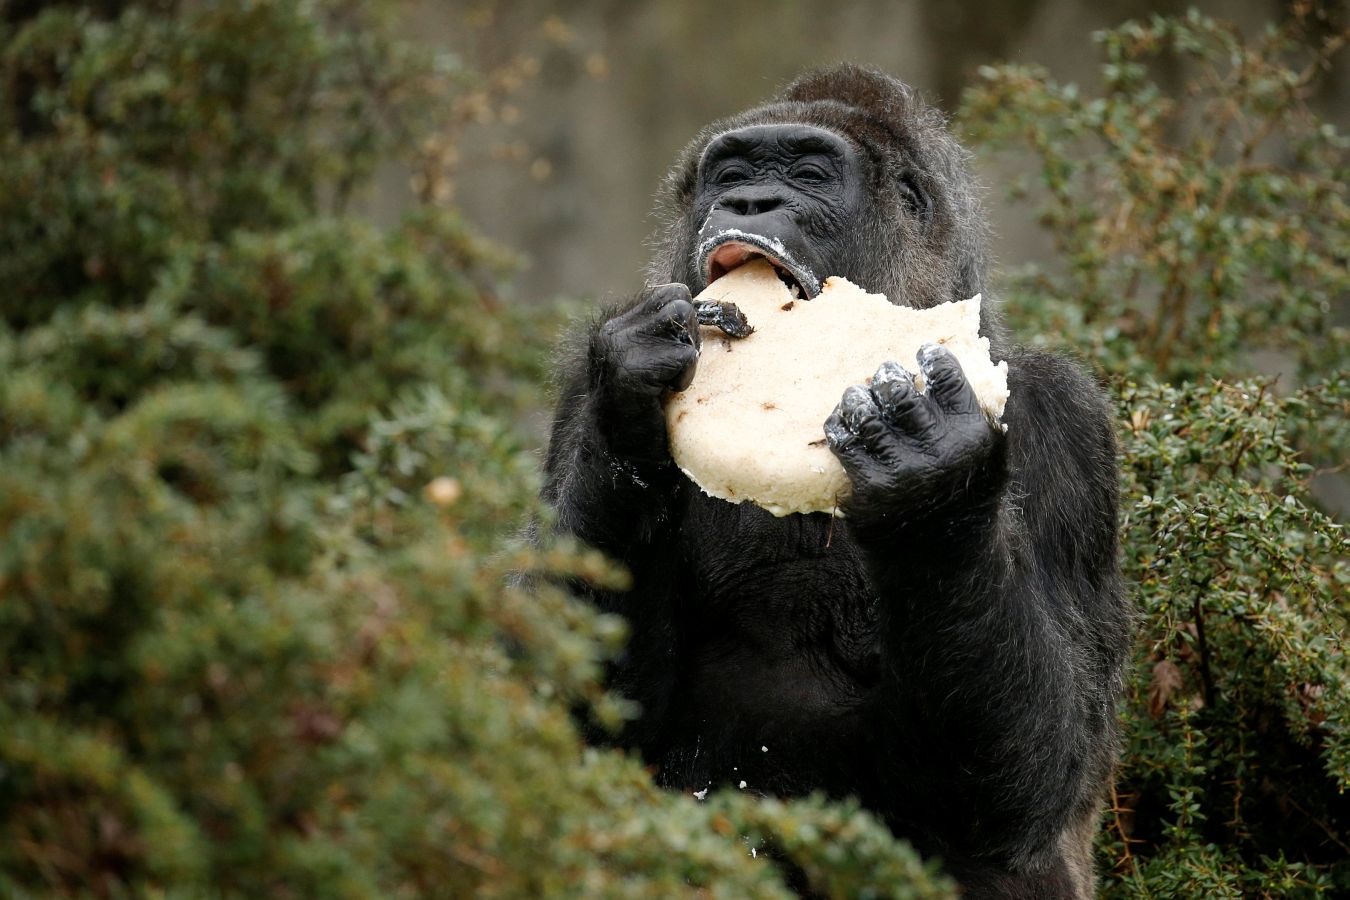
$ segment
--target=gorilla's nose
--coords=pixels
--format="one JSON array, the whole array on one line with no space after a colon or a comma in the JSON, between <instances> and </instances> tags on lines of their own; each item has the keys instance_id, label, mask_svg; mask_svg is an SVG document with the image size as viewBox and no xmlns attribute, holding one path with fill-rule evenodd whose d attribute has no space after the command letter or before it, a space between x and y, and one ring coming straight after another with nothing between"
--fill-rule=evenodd
<instances>
[{"instance_id":1,"label":"gorilla's nose","mask_svg":"<svg viewBox=\"0 0 1350 900\"><path fill-rule=\"evenodd\" d=\"M757 216L777 210L784 204L784 198L776 192L768 191L759 193L740 192L724 196L718 201L718 206L730 213L740 216L747 217Z\"/></svg>"}]
</instances>

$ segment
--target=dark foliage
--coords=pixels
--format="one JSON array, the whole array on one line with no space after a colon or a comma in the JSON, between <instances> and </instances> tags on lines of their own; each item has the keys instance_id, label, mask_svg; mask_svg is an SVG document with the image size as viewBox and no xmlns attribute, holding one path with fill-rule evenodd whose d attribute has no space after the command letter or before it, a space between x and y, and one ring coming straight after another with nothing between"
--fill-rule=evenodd
<instances>
[{"instance_id":1,"label":"dark foliage","mask_svg":"<svg viewBox=\"0 0 1350 900\"><path fill-rule=\"evenodd\" d=\"M1109 896L1294 896L1350 891L1350 733L1350 680L1345 643L1350 549L1343 528L1309 499L1313 476L1336 477L1348 440L1350 339L1345 330L1350 249L1348 138L1313 109L1317 82L1348 40L1345 23L1299 4L1286 24L1253 37L1200 15L1135 23L1096 36L1107 56L1099 95L1056 83L1042 71L1018 67L991 68L967 96L962 118L973 136L1007 150L1022 147L1040 177L1013 186L1015 195L1034 197L1063 265L1014 273L1009 315L1040 333L1041 343L1075 346L1110 373L1119 408L1124 474L1124 570L1142 607L1144 621L1124 718L1126 750L1099 847Z\"/></svg>"}]
</instances>

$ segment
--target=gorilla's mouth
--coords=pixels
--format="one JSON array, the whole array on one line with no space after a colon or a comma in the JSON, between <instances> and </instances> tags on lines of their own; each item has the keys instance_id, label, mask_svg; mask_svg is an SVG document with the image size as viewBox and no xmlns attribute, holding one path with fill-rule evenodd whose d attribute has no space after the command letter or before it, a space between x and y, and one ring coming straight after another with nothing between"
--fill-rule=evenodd
<instances>
[{"instance_id":1,"label":"gorilla's mouth","mask_svg":"<svg viewBox=\"0 0 1350 900\"><path fill-rule=\"evenodd\" d=\"M763 258L770 262L779 278L797 298L811 299L820 293L820 281L811 271L794 259L779 240L755 234L728 229L701 244L698 255L703 260L706 283L710 285L722 276L754 259Z\"/></svg>"}]
</instances>

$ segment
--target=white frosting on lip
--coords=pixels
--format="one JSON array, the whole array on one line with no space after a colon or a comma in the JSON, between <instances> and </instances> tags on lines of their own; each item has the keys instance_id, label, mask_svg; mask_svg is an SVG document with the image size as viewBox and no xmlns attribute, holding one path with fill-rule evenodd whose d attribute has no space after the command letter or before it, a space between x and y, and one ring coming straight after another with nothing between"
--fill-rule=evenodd
<instances>
[{"instance_id":1,"label":"white frosting on lip","mask_svg":"<svg viewBox=\"0 0 1350 900\"><path fill-rule=\"evenodd\" d=\"M665 408L671 452L678 466L707 494L736 503L749 500L779 516L797 512L837 512L850 489L848 478L824 440L823 424L849 385L865 383L885 360L895 361L915 374L918 388L924 387L915 359L919 346L934 340L954 352L985 410L1000 416L1008 396L1006 362L991 363L988 340L978 335L981 297L920 310L892 305L884 296L867 293L841 277L827 279L818 297L808 302L794 299L767 261L755 259L735 268L704 290L697 298L736 303L756 331L744 339L731 339L712 327L702 329L702 349L694 381L687 390L673 395Z\"/></svg>"},{"instance_id":2,"label":"white frosting on lip","mask_svg":"<svg viewBox=\"0 0 1350 900\"><path fill-rule=\"evenodd\" d=\"M808 297L815 297L821 290L820 280L803 264L788 251L780 239L743 231L735 228L725 228L702 240L696 252L696 257L701 263L705 276L709 276L708 267L710 256L718 247L730 243L741 244L770 258L772 262L787 270L801 285Z\"/></svg>"}]
</instances>

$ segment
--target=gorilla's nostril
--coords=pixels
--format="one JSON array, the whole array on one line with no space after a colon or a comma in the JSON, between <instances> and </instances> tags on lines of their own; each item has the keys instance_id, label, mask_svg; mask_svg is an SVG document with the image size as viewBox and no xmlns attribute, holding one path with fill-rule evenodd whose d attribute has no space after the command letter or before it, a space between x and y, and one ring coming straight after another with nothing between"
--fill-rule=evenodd
<instances>
[{"instance_id":1,"label":"gorilla's nostril","mask_svg":"<svg viewBox=\"0 0 1350 900\"><path fill-rule=\"evenodd\" d=\"M738 216L754 216L774 211L783 205L783 198L774 195L764 196L749 196L738 195L729 197L725 197L718 203L722 208Z\"/></svg>"}]
</instances>

